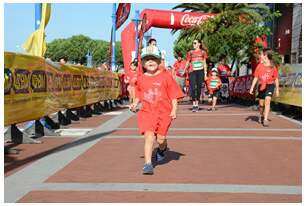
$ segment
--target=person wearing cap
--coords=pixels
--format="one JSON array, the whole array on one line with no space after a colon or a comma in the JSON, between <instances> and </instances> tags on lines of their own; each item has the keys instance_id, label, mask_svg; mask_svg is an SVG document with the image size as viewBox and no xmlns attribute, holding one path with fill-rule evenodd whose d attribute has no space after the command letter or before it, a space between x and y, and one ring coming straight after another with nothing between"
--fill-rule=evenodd
<instances>
[{"instance_id":1,"label":"person wearing cap","mask_svg":"<svg viewBox=\"0 0 306 206\"><path fill-rule=\"evenodd\" d=\"M144 151L144 159L145 163L143 169L143 174L153 174L152 157L153 145L155 138L159 146L155 155L155 159L157 163L161 161L165 158L165 152L167 149L167 145L166 136L172 120L176 118L177 106L177 99L182 98L184 95L173 78L168 72L158 69L161 62L161 53L157 47L151 46L142 49L140 57L144 73L137 78L136 91L136 98L134 103L130 105L130 110L134 111L141 100L142 106L138 113L138 124L140 133L144 136L145 140Z\"/></svg>"},{"instance_id":2,"label":"person wearing cap","mask_svg":"<svg viewBox=\"0 0 306 206\"><path fill-rule=\"evenodd\" d=\"M217 109L215 108L217 101L218 95L220 90L220 86L222 85L221 79L218 76L218 69L216 68L212 68L210 76L207 78L206 83L209 93L208 98L208 102L212 104L210 108L208 108L208 111L214 111Z\"/></svg>"}]
</instances>

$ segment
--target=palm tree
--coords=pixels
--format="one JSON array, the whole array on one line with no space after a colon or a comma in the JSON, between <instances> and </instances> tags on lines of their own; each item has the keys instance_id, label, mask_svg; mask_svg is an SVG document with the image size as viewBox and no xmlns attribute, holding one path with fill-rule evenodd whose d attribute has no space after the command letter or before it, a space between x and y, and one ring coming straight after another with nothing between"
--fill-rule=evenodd
<instances>
[{"instance_id":1,"label":"palm tree","mask_svg":"<svg viewBox=\"0 0 306 206\"><path fill-rule=\"evenodd\" d=\"M173 9L182 9L182 11L186 11L204 13L211 13L220 14L226 12L233 12L240 15L243 15L260 20L260 19L265 20L271 16L271 12L269 7L264 4L244 3L183 3L174 7Z\"/></svg>"}]
</instances>

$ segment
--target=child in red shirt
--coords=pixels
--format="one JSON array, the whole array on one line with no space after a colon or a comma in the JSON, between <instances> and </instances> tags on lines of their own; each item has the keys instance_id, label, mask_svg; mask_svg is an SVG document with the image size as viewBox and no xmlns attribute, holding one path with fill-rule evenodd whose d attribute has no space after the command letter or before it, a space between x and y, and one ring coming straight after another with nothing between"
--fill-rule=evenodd
<instances>
[{"instance_id":1,"label":"child in red shirt","mask_svg":"<svg viewBox=\"0 0 306 206\"><path fill-rule=\"evenodd\" d=\"M134 102L136 97L135 96L135 86L137 79L138 74L137 70L138 64L135 60L130 63L130 71L127 72L124 77L124 82L129 85L128 86L127 89L129 93L129 97L130 103L132 103Z\"/></svg>"},{"instance_id":2,"label":"child in red shirt","mask_svg":"<svg viewBox=\"0 0 306 206\"><path fill-rule=\"evenodd\" d=\"M276 87L276 97L280 96L279 95L279 88L278 71L276 65L272 59L273 55L273 51L270 49L264 49L262 53L261 54L261 58L263 62L258 65L255 70L254 77L249 93L252 94L257 81L259 81L258 92L259 103L259 107L260 115L258 119L261 124L266 127L268 126L268 116L270 109L270 104L272 96L273 96L274 90Z\"/></svg>"},{"instance_id":3,"label":"child in red shirt","mask_svg":"<svg viewBox=\"0 0 306 206\"><path fill-rule=\"evenodd\" d=\"M217 68L212 68L211 73L211 74L207 79L206 84L209 92L208 101L210 103L212 103L212 107L208 108L208 111L213 111L217 110L215 108L217 101L218 95L220 90L220 86L222 85L221 79L216 75L218 75L218 71Z\"/></svg>"},{"instance_id":4,"label":"child in red shirt","mask_svg":"<svg viewBox=\"0 0 306 206\"><path fill-rule=\"evenodd\" d=\"M140 132L145 138L144 152L145 160L145 164L143 168L143 174L153 174L153 168L151 160L154 140L156 139L159 145L155 157L157 162L162 161L165 157L165 153L167 146L166 135L172 120L176 118L177 104L177 99L185 96L171 75L166 71L162 71L158 69L161 62L161 57L160 52L157 47L147 47L142 49L141 56L142 65L144 68L144 73L139 76L137 80L136 91L136 99L134 103L130 105L130 109L134 112L140 100L142 102L142 106L138 114L138 123Z\"/></svg>"}]
</instances>

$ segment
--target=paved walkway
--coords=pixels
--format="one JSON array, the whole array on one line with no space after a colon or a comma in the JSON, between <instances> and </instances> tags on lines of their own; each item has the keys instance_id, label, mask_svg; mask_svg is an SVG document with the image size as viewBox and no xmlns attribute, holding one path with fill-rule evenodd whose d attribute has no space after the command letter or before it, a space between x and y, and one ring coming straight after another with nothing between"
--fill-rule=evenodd
<instances>
[{"instance_id":1,"label":"paved walkway","mask_svg":"<svg viewBox=\"0 0 306 206\"><path fill-rule=\"evenodd\" d=\"M164 162L155 166L153 176L142 176L143 154L143 138L138 134L136 115L124 109L111 113L93 117L76 122L61 130L63 136L57 137L43 137L44 144L39 145L19 145L20 155L5 155L5 202L302 202L302 196L302 127L300 123L275 114L270 115L270 125L267 129L257 123L257 113L244 106L234 105L219 105L217 112L207 112L204 105L199 113L191 113L188 105L179 105L178 117L173 123L168 136L170 149Z\"/></svg>"}]
</instances>

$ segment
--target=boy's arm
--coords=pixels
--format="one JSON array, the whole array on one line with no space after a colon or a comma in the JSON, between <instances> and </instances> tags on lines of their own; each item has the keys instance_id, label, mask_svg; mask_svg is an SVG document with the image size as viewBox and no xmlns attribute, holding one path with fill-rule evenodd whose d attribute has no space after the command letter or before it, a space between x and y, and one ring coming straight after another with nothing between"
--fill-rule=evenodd
<instances>
[{"instance_id":1,"label":"boy's arm","mask_svg":"<svg viewBox=\"0 0 306 206\"><path fill-rule=\"evenodd\" d=\"M173 120L174 119L176 118L177 106L177 99L173 99L172 102L172 110L170 114L170 118L171 116Z\"/></svg>"}]
</instances>

